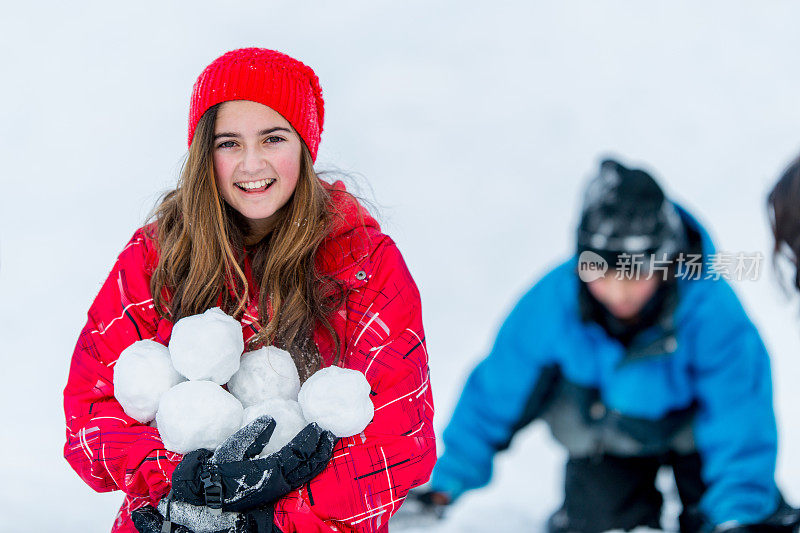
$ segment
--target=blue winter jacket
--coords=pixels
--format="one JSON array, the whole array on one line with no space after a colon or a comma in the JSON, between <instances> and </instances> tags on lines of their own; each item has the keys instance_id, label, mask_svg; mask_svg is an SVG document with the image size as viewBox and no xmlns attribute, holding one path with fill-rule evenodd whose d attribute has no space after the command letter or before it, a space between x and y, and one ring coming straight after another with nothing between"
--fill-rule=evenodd
<instances>
[{"instance_id":1,"label":"blue winter jacket","mask_svg":"<svg viewBox=\"0 0 800 533\"><path fill-rule=\"evenodd\" d=\"M431 481L434 490L446 491L455 499L465 491L486 485L491 477L493 454L507 447L513 433L520 428L526 406L544 371L556 366L565 380L580 386L596 388L607 411L640 420L657 421L674 412L695 408L690 421L694 444L702 462L702 478L707 487L699 507L712 524L758 522L776 510L778 494L774 479L777 445L769 357L759 335L729 284L723 279L678 279L678 301L673 312L675 342L667 343L661 353L631 359L625 348L595 322L581 320L578 301L579 280L576 273L577 257L573 257L541 278L520 300L502 325L490 354L472 371L444 434L445 451L436 464ZM686 226L700 235L704 254L716 253L707 233L688 212L677 206ZM659 334L646 331L639 333L645 337Z\"/></svg>"}]
</instances>

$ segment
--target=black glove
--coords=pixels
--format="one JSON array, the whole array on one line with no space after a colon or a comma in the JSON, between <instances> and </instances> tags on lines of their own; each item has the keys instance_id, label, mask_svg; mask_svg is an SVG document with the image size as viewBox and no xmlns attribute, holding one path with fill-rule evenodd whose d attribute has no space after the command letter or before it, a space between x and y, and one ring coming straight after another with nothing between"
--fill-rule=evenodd
<instances>
[{"instance_id":1,"label":"black glove","mask_svg":"<svg viewBox=\"0 0 800 533\"><path fill-rule=\"evenodd\" d=\"M412 529L420 531L435 528L445 514L446 509L449 505L450 498L444 493L427 489L413 489L407 494L403 504L391 518L389 523L390 529Z\"/></svg>"},{"instance_id":2,"label":"black glove","mask_svg":"<svg viewBox=\"0 0 800 533\"><path fill-rule=\"evenodd\" d=\"M438 491L427 489L429 490L410 490L406 497L406 506L410 503L418 507L420 513L429 514L441 519L445 512L446 508L450 505L451 501L450 497L445 493Z\"/></svg>"},{"instance_id":3,"label":"black glove","mask_svg":"<svg viewBox=\"0 0 800 533\"><path fill-rule=\"evenodd\" d=\"M332 456L336 438L331 432L322 430L316 423L309 424L283 448L266 458L252 459L264 446L274 430L274 420L264 415L235 434L220 448L232 450L244 450L242 460L218 462L223 459L227 460L233 454L226 452L213 454L207 450L196 450L186 455L177 466L172 477L172 497L176 500L226 511L242 512L269 504L309 481L323 470ZM254 432L253 424L259 424L263 428Z\"/></svg>"},{"instance_id":4,"label":"black glove","mask_svg":"<svg viewBox=\"0 0 800 533\"><path fill-rule=\"evenodd\" d=\"M213 533L275 533L279 531L274 525L272 505L265 508L253 510L237 516L234 524L229 528L217 531ZM132 512L132 519L136 530L140 533L193 533L191 529L165 520L158 510L148 505Z\"/></svg>"}]
</instances>

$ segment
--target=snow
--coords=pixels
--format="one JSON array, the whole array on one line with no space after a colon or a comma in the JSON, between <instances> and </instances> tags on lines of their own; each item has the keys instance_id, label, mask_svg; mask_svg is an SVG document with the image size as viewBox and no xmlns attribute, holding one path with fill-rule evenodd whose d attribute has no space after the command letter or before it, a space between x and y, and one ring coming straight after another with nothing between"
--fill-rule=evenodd
<instances>
[{"instance_id":1,"label":"snow","mask_svg":"<svg viewBox=\"0 0 800 533\"><path fill-rule=\"evenodd\" d=\"M182 318L173 327L169 347L174 367L183 375L191 380L209 380L223 386L239 368L240 360L244 347L241 324L216 306L201 314Z\"/></svg>"},{"instance_id":2,"label":"snow","mask_svg":"<svg viewBox=\"0 0 800 533\"><path fill-rule=\"evenodd\" d=\"M348 437L360 433L372 419L375 410L370 397L371 388L364 375L355 370L331 366L317 371L304 382L297 397L305 419L310 422L315 422L338 437Z\"/></svg>"},{"instance_id":3,"label":"snow","mask_svg":"<svg viewBox=\"0 0 800 533\"><path fill-rule=\"evenodd\" d=\"M441 520L437 520L427 517L415 518L408 522L403 522L401 527L394 519L390 520L390 531L406 533L482 533L488 531L492 531L500 533L524 532L529 533L546 533L545 522L548 516L541 516L536 513L522 507L494 502L490 504L480 502L473 505L470 513L450 513Z\"/></svg>"},{"instance_id":4,"label":"snow","mask_svg":"<svg viewBox=\"0 0 800 533\"><path fill-rule=\"evenodd\" d=\"M96 493L63 460L64 418L62 396L72 354L90 305L124 245L163 191L174 187L186 149L188 98L197 74L220 52L249 44L287 51L315 68L325 94L325 126L316 167L356 173L349 182L378 208L382 228L396 241L421 292L438 436L447 422L468 372L490 348L500 322L529 284L572 249L581 189L602 155L610 151L654 171L668 190L700 215L723 250L769 253L771 247L763 197L782 169L800 149L800 108L797 104L800 3L792 2L673 1L476 2L467 0L435 2L244 2L231 11L204 0L183 4L110 3L92 0L84 4L15 2L3 7L0 36L5 55L2 118L0 224L0 339L5 379L0 398L9 438L0 440L0 531L96 531L109 531L123 497L120 492ZM564 455L541 423L522 430L508 450L496 458L493 483L462 498L436 533L459 533L459 525L483 531L533 531L561 502ZM800 504L800 321L797 299L783 296L766 261L759 281L734 284L771 351L780 439L777 476L790 502ZM59 494L41 512L42 494ZM107 330L131 325L124 315Z\"/></svg>"},{"instance_id":5,"label":"snow","mask_svg":"<svg viewBox=\"0 0 800 533\"><path fill-rule=\"evenodd\" d=\"M243 412L243 408L240 402L220 386L210 381L187 381L178 384L162 395L156 419L159 431L165 446L169 450L184 454L200 448L213 450L240 428Z\"/></svg>"},{"instance_id":6,"label":"snow","mask_svg":"<svg viewBox=\"0 0 800 533\"><path fill-rule=\"evenodd\" d=\"M264 415L268 415L274 419L276 423L275 429L269 441L259 455L265 457L279 450L301 431L308 424L297 401L278 398L271 398L246 408L244 412L242 426L246 426L258 417Z\"/></svg>"},{"instance_id":7,"label":"snow","mask_svg":"<svg viewBox=\"0 0 800 533\"><path fill-rule=\"evenodd\" d=\"M249 407L271 398L280 398L292 400L296 400L300 387L300 381L297 369L291 355L286 351L270 345L251 352L246 353L242 356L239 369L230 379L227 386L229 391L242 402L245 407Z\"/></svg>"},{"instance_id":8,"label":"snow","mask_svg":"<svg viewBox=\"0 0 800 533\"><path fill-rule=\"evenodd\" d=\"M127 415L142 423L146 423L154 420L161 396L173 386L185 379L173 368L167 347L152 340L142 340L134 343L122 352L114 366L114 393Z\"/></svg>"}]
</instances>

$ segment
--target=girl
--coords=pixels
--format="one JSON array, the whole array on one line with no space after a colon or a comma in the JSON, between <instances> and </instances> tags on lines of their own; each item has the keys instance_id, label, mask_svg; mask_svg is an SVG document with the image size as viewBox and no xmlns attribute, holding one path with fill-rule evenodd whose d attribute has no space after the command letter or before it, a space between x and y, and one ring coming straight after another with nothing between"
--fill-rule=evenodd
<instances>
[{"instance_id":1,"label":"girl","mask_svg":"<svg viewBox=\"0 0 800 533\"><path fill-rule=\"evenodd\" d=\"M267 49L247 48L228 52L210 64L195 82L190 105L187 159L177 185L156 207L153 221L134 232L93 303L73 355L64 401L67 424L66 460L96 491L124 490L126 497L111 531L135 532L130 513L156 504L173 489L175 498L215 500L198 477L205 464L200 450L183 456L166 450L156 429L129 418L114 397L113 367L121 351L140 338L168 344L174 322L218 305L241 322L246 351L273 343L291 352L303 380L322 367L337 365L363 372L371 385L375 416L362 434L339 440L331 451L324 449L325 435L306 427L306 441L287 445L286 456L302 458L288 486L270 482L274 469L256 461L270 490L257 493L248 506L275 514L268 527L280 531L386 531L388 518L400 507L408 490L427 480L436 458L432 422L433 411L418 290L394 242L382 232L374 218L339 183L327 184L313 170L323 125L324 109L320 85L312 69L287 55ZM221 472L223 511L227 501L225 472Z\"/></svg>"}]
</instances>

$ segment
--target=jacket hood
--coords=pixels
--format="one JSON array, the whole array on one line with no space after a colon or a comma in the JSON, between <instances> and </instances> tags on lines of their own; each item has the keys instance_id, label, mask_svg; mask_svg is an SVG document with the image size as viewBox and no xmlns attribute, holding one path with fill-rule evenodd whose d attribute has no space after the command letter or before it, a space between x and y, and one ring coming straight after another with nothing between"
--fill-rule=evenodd
<instances>
[{"instance_id":1,"label":"jacket hood","mask_svg":"<svg viewBox=\"0 0 800 533\"><path fill-rule=\"evenodd\" d=\"M691 250L692 244L699 245L700 249L698 253L705 255L716 253L716 247L708 231L698 220L698 219L677 202L673 201L672 202L678 212L687 231L687 236Z\"/></svg>"},{"instance_id":2,"label":"jacket hood","mask_svg":"<svg viewBox=\"0 0 800 533\"><path fill-rule=\"evenodd\" d=\"M346 271L351 270L366 260L373 249L382 236L379 224L375 219L358 201L354 196L347 192L343 182L337 181L332 184L322 182L331 195L331 209L332 219L329 233L321 244L317 254L317 267L324 274L338 277Z\"/></svg>"},{"instance_id":3,"label":"jacket hood","mask_svg":"<svg viewBox=\"0 0 800 533\"><path fill-rule=\"evenodd\" d=\"M373 216L361 205L355 197L346 190L346 186L340 179L331 184L322 180L323 185L331 196L331 203L333 219L331 229L326 239L334 239L359 228L373 228L380 231L380 226Z\"/></svg>"}]
</instances>

